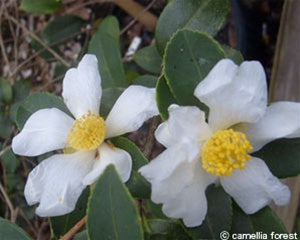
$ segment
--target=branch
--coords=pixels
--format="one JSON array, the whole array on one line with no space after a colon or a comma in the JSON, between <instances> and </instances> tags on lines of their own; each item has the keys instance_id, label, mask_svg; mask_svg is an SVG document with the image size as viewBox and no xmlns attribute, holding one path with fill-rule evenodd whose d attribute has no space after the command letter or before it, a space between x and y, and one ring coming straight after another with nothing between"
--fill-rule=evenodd
<instances>
[{"instance_id":1,"label":"branch","mask_svg":"<svg viewBox=\"0 0 300 240\"><path fill-rule=\"evenodd\" d=\"M147 137L145 145L143 152L146 157L149 158L151 155L154 145L155 142L154 133L161 120L160 117L161 116L157 116L152 119L151 118L151 122L147 136Z\"/></svg>"},{"instance_id":2,"label":"branch","mask_svg":"<svg viewBox=\"0 0 300 240\"><path fill-rule=\"evenodd\" d=\"M71 228L66 234L62 236L59 240L68 240L72 239L75 234L85 225L87 218L87 216L84 217Z\"/></svg>"},{"instance_id":3,"label":"branch","mask_svg":"<svg viewBox=\"0 0 300 240\"><path fill-rule=\"evenodd\" d=\"M154 31L158 21L157 17L148 11L147 11L156 1L157 0L153 0L146 8L144 8L136 2L132 0L114 0L113 2L129 14L134 18L134 21L138 20L140 22L148 28Z\"/></svg>"},{"instance_id":4,"label":"branch","mask_svg":"<svg viewBox=\"0 0 300 240\"><path fill-rule=\"evenodd\" d=\"M17 21L16 19L9 15L5 14L7 18L13 22L15 24L21 28L22 28L23 31L29 35L38 42L46 49L59 61L68 68L71 66L68 62L67 62L57 53L45 43L35 34L29 30L24 26Z\"/></svg>"}]
</instances>

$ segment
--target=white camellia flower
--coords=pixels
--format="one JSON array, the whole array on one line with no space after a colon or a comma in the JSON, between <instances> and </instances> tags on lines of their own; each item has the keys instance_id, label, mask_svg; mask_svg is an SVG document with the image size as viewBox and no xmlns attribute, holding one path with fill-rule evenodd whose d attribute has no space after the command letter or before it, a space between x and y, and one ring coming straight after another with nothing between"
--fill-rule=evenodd
<instances>
[{"instance_id":1,"label":"white camellia flower","mask_svg":"<svg viewBox=\"0 0 300 240\"><path fill-rule=\"evenodd\" d=\"M66 104L75 119L56 108L51 108L39 110L30 116L21 132L13 138L12 149L16 154L28 156L35 156L58 149L72 148L78 151L71 154L60 154L54 155L43 161L30 173L25 187L25 198L29 205L40 203L35 212L40 216L54 216L66 214L74 210L78 198L85 187L94 182L109 164L114 164L123 181L126 182L130 176L132 165L131 156L125 151L106 143L105 139L113 137L137 130L147 119L158 114L155 99L155 90L140 86L130 86L121 94L105 120L99 114L100 100L102 95L101 80L98 70L97 58L93 55L85 55L79 64L77 69L73 68L68 70L63 81L63 97Z\"/></svg>"},{"instance_id":2,"label":"white camellia flower","mask_svg":"<svg viewBox=\"0 0 300 240\"><path fill-rule=\"evenodd\" d=\"M278 205L288 204L290 197L290 192L287 186L283 185L269 170L264 161L255 157L251 157L249 153L256 151L272 140L280 138L292 138L300 136L300 104L292 102L276 102L267 107L267 93L266 78L261 64L255 61L243 62L239 67L227 58L217 63L208 75L197 87L194 93L197 98L210 108L208 122L206 122L204 113L195 106L186 106L170 105L169 110L169 119L158 127L155 133L157 140L164 145L167 149L147 165L142 167L139 171L152 185L152 193L151 197L154 202L163 204L162 210L168 216L174 218L182 218L187 227L200 226L206 215L207 205L205 190L211 183L220 183L226 192L231 195L240 207L248 214L252 214L273 201Z\"/></svg>"}]
</instances>

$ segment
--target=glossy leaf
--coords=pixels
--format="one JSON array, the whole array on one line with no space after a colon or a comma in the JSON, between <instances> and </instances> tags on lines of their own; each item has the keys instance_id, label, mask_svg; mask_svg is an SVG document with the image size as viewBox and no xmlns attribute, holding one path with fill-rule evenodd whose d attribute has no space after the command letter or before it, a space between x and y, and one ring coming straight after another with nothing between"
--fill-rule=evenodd
<instances>
[{"instance_id":1,"label":"glossy leaf","mask_svg":"<svg viewBox=\"0 0 300 240\"><path fill-rule=\"evenodd\" d=\"M1 161L3 162L6 172L10 173L14 173L17 167L19 166L20 162L16 157L14 153L13 153L11 149L9 149L5 151L1 157L0 160Z\"/></svg>"},{"instance_id":2,"label":"glossy leaf","mask_svg":"<svg viewBox=\"0 0 300 240\"><path fill-rule=\"evenodd\" d=\"M300 157L300 138L296 138L294 139L280 139L270 142L257 152L252 154L252 155L260 158L265 161L272 173L276 176L280 178L284 178L289 177L296 176L300 174L300 165L299 161Z\"/></svg>"},{"instance_id":3,"label":"glossy leaf","mask_svg":"<svg viewBox=\"0 0 300 240\"><path fill-rule=\"evenodd\" d=\"M237 204L233 203L233 214L231 230L232 233L258 233L256 232L269 233L273 232L280 233L286 233L287 231L281 221L272 210L268 207L266 207L254 214L250 215L245 214L242 209L239 208Z\"/></svg>"},{"instance_id":4,"label":"glossy leaf","mask_svg":"<svg viewBox=\"0 0 300 240\"><path fill-rule=\"evenodd\" d=\"M0 111L0 137L6 139L10 137L12 133L12 126L13 124L9 116L5 113Z\"/></svg>"},{"instance_id":5,"label":"glossy leaf","mask_svg":"<svg viewBox=\"0 0 300 240\"><path fill-rule=\"evenodd\" d=\"M167 5L160 16L157 26L155 34L155 38L158 50L161 55L163 55L166 45L169 40L176 31L180 29L185 29L198 30L207 33L211 35L215 35L221 27L226 18L228 11L229 5L228 0L173 0Z\"/></svg>"},{"instance_id":6,"label":"glossy leaf","mask_svg":"<svg viewBox=\"0 0 300 240\"><path fill-rule=\"evenodd\" d=\"M137 209L135 203L127 189L118 175L113 165L109 165L97 181L94 189L89 200L88 207L87 229L89 238L91 240L96 240L101 239L105 240L112 239L126 240L131 239L143 239L143 234Z\"/></svg>"},{"instance_id":7,"label":"glossy leaf","mask_svg":"<svg viewBox=\"0 0 300 240\"><path fill-rule=\"evenodd\" d=\"M147 221L148 228L150 231L150 235L152 235L152 237L164 237L161 239L172 240L189 240L191 239L180 222L178 221L163 219L151 219Z\"/></svg>"},{"instance_id":8,"label":"glossy leaf","mask_svg":"<svg viewBox=\"0 0 300 240\"><path fill-rule=\"evenodd\" d=\"M114 138L111 140L113 144L117 147L121 148L128 152L131 156L133 160L132 167L132 169L137 171L137 170L143 166L148 163L148 161L141 151L133 142L128 139L124 137L116 137L118 138Z\"/></svg>"},{"instance_id":9,"label":"glossy leaf","mask_svg":"<svg viewBox=\"0 0 300 240\"><path fill-rule=\"evenodd\" d=\"M132 158L132 170L130 178L126 183L126 185L131 193L133 197L140 198L150 198L151 191L151 187L148 181L141 175L137 172L139 168L148 163L148 161L140 150L133 142L128 139L124 137L118 137L111 140L114 145L119 148L123 149L128 152L131 156Z\"/></svg>"},{"instance_id":10,"label":"glossy leaf","mask_svg":"<svg viewBox=\"0 0 300 240\"><path fill-rule=\"evenodd\" d=\"M140 67L149 72L152 73L160 74L162 66L162 59L158 52L157 51L156 46L152 45L154 46L148 46L141 49L137 51L133 57L134 60Z\"/></svg>"},{"instance_id":11,"label":"glossy leaf","mask_svg":"<svg viewBox=\"0 0 300 240\"><path fill-rule=\"evenodd\" d=\"M157 82L156 89L156 98L157 104L160 114L160 115L163 120L167 120L169 116L168 113L168 108L172 103L176 103L177 102L173 96L168 85L164 76L163 74L158 80Z\"/></svg>"},{"instance_id":12,"label":"glossy leaf","mask_svg":"<svg viewBox=\"0 0 300 240\"><path fill-rule=\"evenodd\" d=\"M89 188L86 188L81 195L76 205L75 210L68 214L61 216L55 217L51 217L50 219L52 232L55 238L58 239L67 232L79 221L86 215L86 210L88 198L90 193Z\"/></svg>"},{"instance_id":13,"label":"glossy leaf","mask_svg":"<svg viewBox=\"0 0 300 240\"><path fill-rule=\"evenodd\" d=\"M196 98L193 94L196 87L206 76L215 64L221 59L225 57L225 53L216 41L206 34L189 30L179 30L173 37L167 46L164 60L165 76L169 87L173 95L180 105L197 105L201 110L207 111L207 107Z\"/></svg>"},{"instance_id":14,"label":"glossy leaf","mask_svg":"<svg viewBox=\"0 0 300 240\"><path fill-rule=\"evenodd\" d=\"M118 21L115 17L106 17L101 23L97 30L94 34L89 44L88 52L97 55L99 70L101 75L102 83L102 88L121 87L125 87L127 84L125 79L125 75L123 65L121 59L120 46L119 41L119 37L120 31Z\"/></svg>"},{"instance_id":15,"label":"glossy leaf","mask_svg":"<svg viewBox=\"0 0 300 240\"><path fill-rule=\"evenodd\" d=\"M82 27L83 27L84 21L77 17L69 15L63 15L65 16L60 16L56 18L50 22L48 24L43 30L41 34L42 39L43 39L46 44L52 44L58 42L60 42L57 44L62 44L68 40L68 37L72 37L74 34L79 33Z\"/></svg>"},{"instance_id":16,"label":"glossy leaf","mask_svg":"<svg viewBox=\"0 0 300 240\"><path fill-rule=\"evenodd\" d=\"M14 102L22 101L23 100L29 95L32 85L33 84L29 81L24 79L16 82L15 83L13 86L13 94Z\"/></svg>"},{"instance_id":17,"label":"glossy leaf","mask_svg":"<svg viewBox=\"0 0 300 240\"><path fill-rule=\"evenodd\" d=\"M62 3L61 0L37 0L39 1L33 0L22 0L20 7L23 10L30 13L43 14L48 14L53 13L57 11L62 7Z\"/></svg>"},{"instance_id":18,"label":"glossy leaf","mask_svg":"<svg viewBox=\"0 0 300 240\"><path fill-rule=\"evenodd\" d=\"M7 79L0 77L0 102L9 103L12 99L12 89L10 85L10 84Z\"/></svg>"},{"instance_id":19,"label":"glossy leaf","mask_svg":"<svg viewBox=\"0 0 300 240\"><path fill-rule=\"evenodd\" d=\"M208 206L207 214L205 219L201 226L194 228L187 229L188 231L193 238L194 239L219 239L220 233L223 231L230 231L232 219L232 201L229 195L220 187L215 187L214 185L210 185L206 191Z\"/></svg>"},{"instance_id":20,"label":"glossy leaf","mask_svg":"<svg viewBox=\"0 0 300 240\"><path fill-rule=\"evenodd\" d=\"M31 240L31 238L19 227L15 224L7 220L0 217L0 240Z\"/></svg>"},{"instance_id":21,"label":"glossy leaf","mask_svg":"<svg viewBox=\"0 0 300 240\"><path fill-rule=\"evenodd\" d=\"M67 15L63 16L60 16L49 22L49 24L45 27L41 33L41 39L55 51L60 53L59 46L65 43L71 39L75 37L76 34L80 33L81 29L85 22L78 17ZM33 39L30 43L37 53L38 51L40 56L48 60L53 58L53 55L44 48L40 43Z\"/></svg>"},{"instance_id":22,"label":"glossy leaf","mask_svg":"<svg viewBox=\"0 0 300 240\"><path fill-rule=\"evenodd\" d=\"M222 45L222 47L225 53L227 59L228 58L232 60L237 64L240 65L243 61L244 60L242 54L237 50L226 45Z\"/></svg>"},{"instance_id":23,"label":"glossy leaf","mask_svg":"<svg viewBox=\"0 0 300 240\"><path fill-rule=\"evenodd\" d=\"M126 185L131 194L134 198L145 199L149 199L151 195L151 186L149 182L141 175L135 170L132 170L130 178L126 183Z\"/></svg>"},{"instance_id":24,"label":"glossy leaf","mask_svg":"<svg viewBox=\"0 0 300 240\"><path fill-rule=\"evenodd\" d=\"M150 200L149 199L145 205L145 211L150 213L150 216L154 218L164 219L168 219L168 217L164 215L164 213L162 211L162 204L158 204L154 203Z\"/></svg>"},{"instance_id":25,"label":"glossy leaf","mask_svg":"<svg viewBox=\"0 0 300 240\"><path fill-rule=\"evenodd\" d=\"M111 88L107 89L103 89L102 91L102 95L100 109L100 115L105 118L107 116L117 100L124 90L125 89L119 88Z\"/></svg>"},{"instance_id":26,"label":"glossy leaf","mask_svg":"<svg viewBox=\"0 0 300 240\"><path fill-rule=\"evenodd\" d=\"M278 217L269 207L264 208L258 212L252 215L250 215L251 221L254 227L256 233L257 232L262 231L266 233L276 232L279 233L286 233L287 231L285 227L281 221Z\"/></svg>"},{"instance_id":27,"label":"glossy leaf","mask_svg":"<svg viewBox=\"0 0 300 240\"><path fill-rule=\"evenodd\" d=\"M132 80L131 84L134 85L141 85L146 87L155 88L157 81L158 78L156 76L148 75L143 75L138 77L133 80Z\"/></svg>"},{"instance_id":28,"label":"glossy leaf","mask_svg":"<svg viewBox=\"0 0 300 240\"><path fill-rule=\"evenodd\" d=\"M10 119L12 122L16 122L16 119L17 111L23 100L29 95L32 85L30 81L24 80L19 80L21 81L17 81L13 86L13 99L15 103L10 107L9 111L9 115Z\"/></svg>"},{"instance_id":29,"label":"glossy leaf","mask_svg":"<svg viewBox=\"0 0 300 240\"><path fill-rule=\"evenodd\" d=\"M16 123L20 131L22 129L27 119L35 112L40 109L47 108L57 108L61 110L70 115L71 115L69 111L64 103L62 99L52 94L47 93L43 92L37 92L27 97L19 107L17 111L16 119Z\"/></svg>"}]
</instances>

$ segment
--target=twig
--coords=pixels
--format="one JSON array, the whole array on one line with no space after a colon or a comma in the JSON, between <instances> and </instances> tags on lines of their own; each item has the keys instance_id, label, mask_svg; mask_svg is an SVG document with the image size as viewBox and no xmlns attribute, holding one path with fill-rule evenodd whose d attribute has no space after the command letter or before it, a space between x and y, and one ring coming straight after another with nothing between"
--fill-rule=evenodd
<instances>
[{"instance_id":1,"label":"twig","mask_svg":"<svg viewBox=\"0 0 300 240\"><path fill-rule=\"evenodd\" d=\"M0 152L0 158L7 150L11 149L11 145L8 146L2 150Z\"/></svg>"},{"instance_id":2,"label":"twig","mask_svg":"<svg viewBox=\"0 0 300 240\"><path fill-rule=\"evenodd\" d=\"M137 20L150 29L154 31L157 23L157 17L148 11L157 0L153 0L146 8L143 8L142 6L135 2L131 0L114 0L114 3L120 7L134 18L121 32L121 34L122 34L128 30Z\"/></svg>"},{"instance_id":3,"label":"twig","mask_svg":"<svg viewBox=\"0 0 300 240\"><path fill-rule=\"evenodd\" d=\"M161 120L159 116L155 116L151 121L151 122L147 136L146 142L145 145L143 152L146 157L149 158L152 152L154 146L155 140L154 136L154 132L159 124Z\"/></svg>"},{"instance_id":4,"label":"twig","mask_svg":"<svg viewBox=\"0 0 300 240\"><path fill-rule=\"evenodd\" d=\"M76 2L76 5L71 7L68 7L65 12L67 14L69 14L88 5L94 4L99 2L99 0L92 0L78 4ZM110 2L114 0L106 0L107 2L111 1Z\"/></svg>"},{"instance_id":5,"label":"twig","mask_svg":"<svg viewBox=\"0 0 300 240\"><path fill-rule=\"evenodd\" d=\"M1 182L0 183L0 191L2 194L4 198L6 203L7 203L8 207L10 210L11 214L10 218L13 223L16 219L17 213L17 209L15 210L5 190Z\"/></svg>"},{"instance_id":6,"label":"twig","mask_svg":"<svg viewBox=\"0 0 300 240\"><path fill-rule=\"evenodd\" d=\"M70 66L70 64L68 63L58 54L51 48L46 44L35 34L29 30L24 26L17 21L16 19L9 15L7 15L5 16L13 22L13 23L22 28L23 32L24 31L34 39L38 42L46 49L59 61L64 65L69 68Z\"/></svg>"},{"instance_id":7,"label":"twig","mask_svg":"<svg viewBox=\"0 0 300 240\"><path fill-rule=\"evenodd\" d=\"M4 3L1 4L0 13L0 45L1 51L3 55L4 60L8 67L9 78L10 80L12 75L11 68L11 67L7 56L5 47L3 42L2 33L1 28L2 30L2 19L4 8Z\"/></svg>"},{"instance_id":8,"label":"twig","mask_svg":"<svg viewBox=\"0 0 300 240\"><path fill-rule=\"evenodd\" d=\"M59 240L68 240L72 239L73 236L85 225L87 218L87 216L84 217L71 228L66 234L62 236Z\"/></svg>"},{"instance_id":9,"label":"twig","mask_svg":"<svg viewBox=\"0 0 300 240\"><path fill-rule=\"evenodd\" d=\"M30 229L34 234L36 237L37 235L37 234L36 230L30 221L27 217L22 209L19 209L19 214L25 221Z\"/></svg>"}]
</instances>

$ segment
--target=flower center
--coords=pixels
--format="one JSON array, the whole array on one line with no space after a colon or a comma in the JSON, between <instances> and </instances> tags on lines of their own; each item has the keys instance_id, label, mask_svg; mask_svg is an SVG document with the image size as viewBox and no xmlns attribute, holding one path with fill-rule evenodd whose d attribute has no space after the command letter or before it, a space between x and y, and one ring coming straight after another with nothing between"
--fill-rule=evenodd
<instances>
[{"instance_id":1,"label":"flower center","mask_svg":"<svg viewBox=\"0 0 300 240\"><path fill-rule=\"evenodd\" d=\"M202 159L202 165L205 170L209 173L214 174L218 176L230 176L233 170L238 168L240 169L244 169L246 161L250 160L250 155L247 153L253 149L250 143L246 138L246 135L242 133L233 131L232 128L228 130L220 130L215 133L204 145L201 155Z\"/></svg>"},{"instance_id":2,"label":"flower center","mask_svg":"<svg viewBox=\"0 0 300 240\"><path fill-rule=\"evenodd\" d=\"M91 150L95 149L104 141L106 130L104 119L98 115L93 113L89 110L88 114L85 114L75 121L68 135L67 140L71 147L77 150Z\"/></svg>"}]
</instances>

